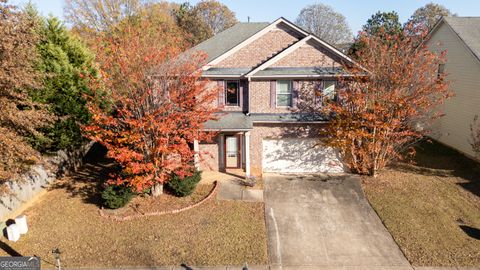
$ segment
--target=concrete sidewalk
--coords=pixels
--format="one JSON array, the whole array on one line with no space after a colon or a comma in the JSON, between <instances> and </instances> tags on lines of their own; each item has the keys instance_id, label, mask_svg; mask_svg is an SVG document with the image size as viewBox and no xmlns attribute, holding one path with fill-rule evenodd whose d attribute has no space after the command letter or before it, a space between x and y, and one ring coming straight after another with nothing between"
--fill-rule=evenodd
<instances>
[{"instance_id":1,"label":"concrete sidewalk","mask_svg":"<svg viewBox=\"0 0 480 270\"><path fill-rule=\"evenodd\" d=\"M253 189L249 189L237 183L225 181L219 183L219 190L217 195L217 199L222 200L237 200L253 202L263 202L263 190Z\"/></svg>"}]
</instances>

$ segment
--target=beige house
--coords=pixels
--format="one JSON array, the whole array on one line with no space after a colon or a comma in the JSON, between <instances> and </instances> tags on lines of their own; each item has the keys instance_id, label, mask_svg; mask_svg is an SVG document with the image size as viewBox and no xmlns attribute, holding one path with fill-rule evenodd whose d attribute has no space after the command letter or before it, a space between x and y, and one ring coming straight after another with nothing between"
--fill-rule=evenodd
<instances>
[{"instance_id":1,"label":"beige house","mask_svg":"<svg viewBox=\"0 0 480 270\"><path fill-rule=\"evenodd\" d=\"M476 157L470 144L471 140L471 132L470 127L475 116L480 114L480 17L443 17L430 32L430 37L427 43L431 50L440 51L447 50L447 62L439 67L439 72L446 72L448 80L451 82L450 86L451 90L455 93L455 97L447 100L442 109L445 115L433 125L433 132L432 137L440 142L449 146L471 157Z\"/></svg>"},{"instance_id":2,"label":"beige house","mask_svg":"<svg viewBox=\"0 0 480 270\"><path fill-rule=\"evenodd\" d=\"M240 23L220 33L193 48L206 53L208 62L203 68L203 78L209 79L212 86L220 86L221 90L215 105L221 108L223 112L219 120L206 122L205 128L219 133L215 141L194 143L196 148L200 153L205 153L201 159L201 169L218 171L241 170L248 176L252 174L258 175L264 172L304 173L309 172L343 172L343 166L334 150L319 144L319 128L328 122L328 118L318 113L318 109L326 98L335 99L338 76L349 76L344 70L345 65L352 65L353 61L334 47L283 18L270 23Z\"/></svg>"}]
</instances>

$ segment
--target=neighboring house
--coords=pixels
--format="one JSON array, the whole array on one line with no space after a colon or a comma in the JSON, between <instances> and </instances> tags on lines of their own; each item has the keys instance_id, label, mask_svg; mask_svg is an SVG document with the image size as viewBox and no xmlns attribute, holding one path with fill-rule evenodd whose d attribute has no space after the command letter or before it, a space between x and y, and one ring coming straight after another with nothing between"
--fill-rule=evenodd
<instances>
[{"instance_id":1,"label":"neighboring house","mask_svg":"<svg viewBox=\"0 0 480 270\"><path fill-rule=\"evenodd\" d=\"M200 142L194 146L201 152L209 152L201 160L201 170L237 171L241 169L248 175L252 174L259 175L264 172L340 172L344 169L336 151L319 145L319 128L328 122L315 108L321 107L323 98L336 98L336 91L338 76L348 76L342 67L354 64L347 56L332 46L283 18L280 18L272 23L239 23L196 46L194 50L203 51L208 54L207 63L203 68L203 77L209 79L211 84L222 88L215 105L221 107L223 112L217 121L210 121L205 124L205 129L219 132L213 143Z\"/></svg>"},{"instance_id":2,"label":"neighboring house","mask_svg":"<svg viewBox=\"0 0 480 270\"><path fill-rule=\"evenodd\" d=\"M436 25L429 34L429 39L426 44L434 51L441 51L446 50L446 54L447 59L446 63L439 66L439 72L446 72L447 78L450 82L450 89L454 92L455 96L444 103L442 109L446 116L441 118L434 124L432 137L440 142L458 150L471 157L476 157L471 146L471 132L470 127L476 114L480 116L480 17L443 17Z\"/></svg>"}]
</instances>

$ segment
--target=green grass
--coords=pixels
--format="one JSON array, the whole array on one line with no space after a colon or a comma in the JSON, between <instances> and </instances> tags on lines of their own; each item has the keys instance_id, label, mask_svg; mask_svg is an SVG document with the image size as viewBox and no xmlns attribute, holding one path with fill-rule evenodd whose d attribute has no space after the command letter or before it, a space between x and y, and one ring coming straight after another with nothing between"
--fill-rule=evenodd
<instances>
[{"instance_id":1,"label":"green grass","mask_svg":"<svg viewBox=\"0 0 480 270\"><path fill-rule=\"evenodd\" d=\"M480 266L480 165L455 151L437 143L428 143L424 142L417 147L416 165L401 163L381 173L376 179L370 178L365 178L364 189L368 199L410 262L416 266Z\"/></svg>"}]
</instances>

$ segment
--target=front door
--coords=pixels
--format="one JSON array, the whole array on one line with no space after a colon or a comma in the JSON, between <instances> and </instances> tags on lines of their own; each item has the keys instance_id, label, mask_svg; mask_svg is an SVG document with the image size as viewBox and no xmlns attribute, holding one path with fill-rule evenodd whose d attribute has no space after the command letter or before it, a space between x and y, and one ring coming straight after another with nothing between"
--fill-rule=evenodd
<instances>
[{"instance_id":1,"label":"front door","mask_svg":"<svg viewBox=\"0 0 480 270\"><path fill-rule=\"evenodd\" d=\"M240 156L239 137L234 135L232 136L225 136L225 148L226 168L239 168L240 160Z\"/></svg>"}]
</instances>

